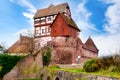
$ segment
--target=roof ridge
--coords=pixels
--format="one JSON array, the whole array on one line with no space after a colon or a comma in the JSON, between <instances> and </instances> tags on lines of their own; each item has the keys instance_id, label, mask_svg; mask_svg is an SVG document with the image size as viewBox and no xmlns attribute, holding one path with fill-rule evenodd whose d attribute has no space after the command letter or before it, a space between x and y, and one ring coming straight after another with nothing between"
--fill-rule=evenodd
<instances>
[{"instance_id":1,"label":"roof ridge","mask_svg":"<svg viewBox=\"0 0 120 80\"><path fill-rule=\"evenodd\" d=\"M83 44L89 47L90 49L90 47L95 49L98 50L98 49L95 44L90 35L89 38L88 37L87 41Z\"/></svg>"},{"instance_id":2,"label":"roof ridge","mask_svg":"<svg viewBox=\"0 0 120 80\"><path fill-rule=\"evenodd\" d=\"M38 9L33 18L43 17L46 16L56 14L58 14L58 12L65 12L65 10L68 5L68 3L64 3L56 5L52 6L54 5L49 5L48 7L40 9Z\"/></svg>"}]
</instances>

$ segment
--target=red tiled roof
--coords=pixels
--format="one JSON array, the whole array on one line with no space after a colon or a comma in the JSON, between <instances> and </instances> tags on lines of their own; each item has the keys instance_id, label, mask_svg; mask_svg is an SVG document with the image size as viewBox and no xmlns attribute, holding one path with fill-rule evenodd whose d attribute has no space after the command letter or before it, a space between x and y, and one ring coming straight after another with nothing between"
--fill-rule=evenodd
<instances>
[{"instance_id":1,"label":"red tiled roof","mask_svg":"<svg viewBox=\"0 0 120 80\"><path fill-rule=\"evenodd\" d=\"M83 43L83 48L89 50L93 51L94 52L98 53L98 51L99 51L91 38L89 37L87 41L86 41L84 45Z\"/></svg>"},{"instance_id":2,"label":"red tiled roof","mask_svg":"<svg viewBox=\"0 0 120 80\"><path fill-rule=\"evenodd\" d=\"M68 7L68 4L66 3L62 3L64 4L55 5L57 6L51 5L47 8L42 9L38 10L37 11L34 17L35 18L42 17L55 14L58 14L58 12L63 12L61 13L65 12L66 7Z\"/></svg>"}]
</instances>

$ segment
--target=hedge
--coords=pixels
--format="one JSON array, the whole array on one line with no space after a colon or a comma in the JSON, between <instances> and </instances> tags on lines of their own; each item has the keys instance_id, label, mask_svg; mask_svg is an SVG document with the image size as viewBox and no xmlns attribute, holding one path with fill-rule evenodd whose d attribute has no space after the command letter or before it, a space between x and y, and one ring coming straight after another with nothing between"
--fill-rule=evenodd
<instances>
[{"instance_id":1,"label":"hedge","mask_svg":"<svg viewBox=\"0 0 120 80\"><path fill-rule=\"evenodd\" d=\"M2 67L1 71L0 72L0 78L1 78L12 69L21 58L23 58L23 56L12 56L5 54L1 54L0 57L0 64Z\"/></svg>"}]
</instances>

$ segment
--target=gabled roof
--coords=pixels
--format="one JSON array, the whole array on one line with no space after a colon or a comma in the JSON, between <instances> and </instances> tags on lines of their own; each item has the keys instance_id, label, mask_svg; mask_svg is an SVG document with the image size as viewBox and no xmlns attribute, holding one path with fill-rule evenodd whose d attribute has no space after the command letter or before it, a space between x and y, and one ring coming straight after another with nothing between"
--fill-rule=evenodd
<instances>
[{"instance_id":1,"label":"gabled roof","mask_svg":"<svg viewBox=\"0 0 120 80\"><path fill-rule=\"evenodd\" d=\"M73 28L77 29L79 32L80 30L72 18L67 16L62 13L58 13L56 18L53 22L52 24L54 24L55 21L58 17L60 15L66 23L68 25ZM51 26L52 26L52 25L51 24Z\"/></svg>"},{"instance_id":2,"label":"gabled roof","mask_svg":"<svg viewBox=\"0 0 120 80\"><path fill-rule=\"evenodd\" d=\"M58 12L63 12L61 13L65 12L66 7L68 7L68 4L66 3L62 3L64 4L60 4L55 6L56 5L51 5L47 8L42 9L38 10L37 11L34 17L35 18L42 17L55 14L58 14Z\"/></svg>"},{"instance_id":3,"label":"gabled roof","mask_svg":"<svg viewBox=\"0 0 120 80\"><path fill-rule=\"evenodd\" d=\"M19 38L8 50L9 53L27 53L28 51L27 52L27 47L25 43L28 43L30 38L31 37L24 36L20 36L20 40Z\"/></svg>"},{"instance_id":4,"label":"gabled roof","mask_svg":"<svg viewBox=\"0 0 120 80\"><path fill-rule=\"evenodd\" d=\"M98 51L99 51L94 43L94 42L91 38L90 36L85 43L84 45L83 43L83 48L86 49L90 50L94 52L98 53Z\"/></svg>"}]
</instances>

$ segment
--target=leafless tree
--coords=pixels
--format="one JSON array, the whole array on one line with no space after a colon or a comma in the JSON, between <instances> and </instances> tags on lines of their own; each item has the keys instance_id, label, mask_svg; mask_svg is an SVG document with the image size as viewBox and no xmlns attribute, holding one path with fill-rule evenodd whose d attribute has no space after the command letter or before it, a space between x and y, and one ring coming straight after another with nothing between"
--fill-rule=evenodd
<instances>
[{"instance_id":1,"label":"leafless tree","mask_svg":"<svg viewBox=\"0 0 120 80\"><path fill-rule=\"evenodd\" d=\"M27 30L27 31L22 33L21 35L22 35L27 38L23 40L25 41L22 41L25 46L26 46L27 52L29 52L31 55L34 51L34 46L35 48L34 43L34 34L32 30Z\"/></svg>"},{"instance_id":2,"label":"leafless tree","mask_svg":"<svg viewBox=\"0 0 120 80\"><path fill-rule=\"evenodd\" d=\"M8 48L5 41L2 41L0 44L2 48L3 53L7 53L7 50Z\"/></svg>"}]
</instances>

